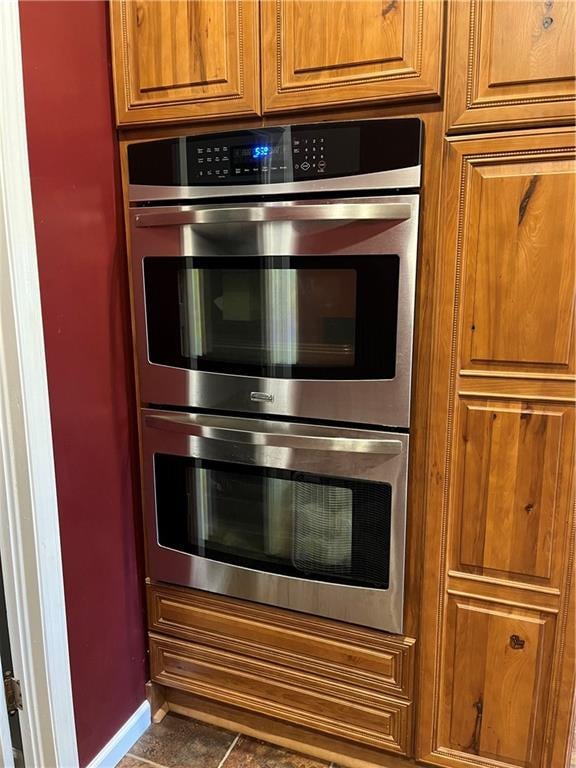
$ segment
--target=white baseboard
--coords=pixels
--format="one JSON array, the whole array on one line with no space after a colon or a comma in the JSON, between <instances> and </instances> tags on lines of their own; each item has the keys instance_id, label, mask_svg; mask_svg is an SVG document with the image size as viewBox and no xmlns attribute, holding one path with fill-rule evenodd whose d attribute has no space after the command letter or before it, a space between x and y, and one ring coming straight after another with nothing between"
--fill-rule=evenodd
<instances>
[{"instance_id":1,"label":"white baseboard","mask_svg":"<svg viewBox=\"0 0 576 768\"><path fill-rule=\"evenodd\" d=\"M151 721L151 716L150 705L148 701L144 701L126 722L122 726L110 740L85 768L114 768L150 725Z\"/></svg>"}]
</instances>

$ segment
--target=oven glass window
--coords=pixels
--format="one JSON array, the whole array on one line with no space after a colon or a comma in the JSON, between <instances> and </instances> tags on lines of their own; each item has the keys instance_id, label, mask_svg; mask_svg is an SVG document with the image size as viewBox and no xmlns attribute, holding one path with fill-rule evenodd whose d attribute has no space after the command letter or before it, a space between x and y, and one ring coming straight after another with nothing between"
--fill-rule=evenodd
<instances>
[{"instance_id":1,"label":"oven glass window","mask_svg":"<svg viewBox=\"0 0 576 768\"><path fill-rule=\"evenodd\" d=\"M148 349L151 362L175 367L262 377L352 379L393 378L395 373L399 260L397 256L358 256L354 257L233 257L169 258L149 257L144 260Z\"/></svg>"},{"instance_id":2,"label":"oven glass window","mask_svg":"<svg viewBox=\"0 0 576 768\"><path fill-rule=\"evenodd\" d=\"M387 589L389 577L391 509L391 485L384 483L322 476L160 454L154 456L158 539L160 545L183 552L243 567L301 578Z\"/></svg>"}]
</instances>

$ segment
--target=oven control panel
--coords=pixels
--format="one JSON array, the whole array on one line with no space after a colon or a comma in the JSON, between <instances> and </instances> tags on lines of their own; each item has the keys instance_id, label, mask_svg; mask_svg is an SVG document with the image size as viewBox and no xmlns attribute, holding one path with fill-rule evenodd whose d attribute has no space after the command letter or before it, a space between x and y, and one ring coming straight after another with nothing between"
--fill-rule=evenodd
<instances>
[{"instance_id":1,"label":"oven control panel","mask_svg":"<svg viewBox=\"0 0 576 768\"><path fill-rule=\"evenodd\" d=\"M288 136L285 131L270 131L265 135L240 135L208 140L195 140L188 150L188 184L230 182L240 180L244 183L254 181L261 183L322 177L328 174L340 176L359 172L359 129L351 125L336 132L322 129L306 130L293 128Z\"/></svg>"},{"instance_id":2,"label":"oven control panel","mask_svg":"<svg viewBox=\"0 0 576 768\"><path fill-rule=\"evenodd\" d=\"M212 135L187 136L135 144L128 148L130 184L184 186L265 184L350 176L420 165L422 125L418 118L401 118L271 127L229 132Z\"/></svg>"}]
</instances>

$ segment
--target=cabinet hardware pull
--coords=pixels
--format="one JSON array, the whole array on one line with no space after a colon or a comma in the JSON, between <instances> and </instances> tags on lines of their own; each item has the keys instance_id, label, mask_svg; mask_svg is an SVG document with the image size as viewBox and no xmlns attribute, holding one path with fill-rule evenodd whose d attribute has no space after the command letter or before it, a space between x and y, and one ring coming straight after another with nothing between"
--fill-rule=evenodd
<instances>
[{"instance_id":1,"label":"cabinet hardware pull","mask_svg":"<svg viewBox=\"0 0 576 768\"><path fill-rule=\"evenodd\" d=\"M525 640L521 638L516 634L512 634L510 637L510 647L515 650L524 648L525 644Z\"/></svg>"}]
</instances>

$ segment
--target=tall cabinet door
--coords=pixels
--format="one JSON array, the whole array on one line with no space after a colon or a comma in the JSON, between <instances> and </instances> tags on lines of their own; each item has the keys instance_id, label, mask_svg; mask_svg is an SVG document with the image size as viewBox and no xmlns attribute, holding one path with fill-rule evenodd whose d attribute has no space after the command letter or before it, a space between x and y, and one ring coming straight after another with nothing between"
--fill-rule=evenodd
<instances>
[{"instance_id":1,"label":"tall cabinet door","mask_svg":"<svg viewBox=\"0 0 576 768\"><path fill-rule=\"evenodd\" d=\"M521 133L447 141L444 186L445 214L438 261L431 417L423 589L421 699L417 756L429 762L452 767L476 765L525 768L556 768L564 764L574 678L574 617L575 477L575 231L576 161L573 131L550 130L537 133Z\"/></svg>"},{"instance_id":2,"label":"tall cabinet door","mask_svg":"<svg viewBox=\"0 0 576 768\"><path fill-rule=\"evenodd\" d=\"M437 96L440 92L440 78L443 2L436 0L261 0L263 107L265 113L299 108Z\"/></svg>"},{"instance_id":3,"label":"tall cabinet door","mask_svg":"<svg viewBox=\"0 0 576 768\"><path fill-rule=\"evenodd\" d=\"M449 3L446 120L450 131L477 130L488 128L549 125L570 123L574 118L576 106L576 4L573 0L458 0Z\"/></svg>"},{"instance_id":4,"label":"tall cabinet door","mask_svg":"<svg viewBox=\"0 0 576 768\"><path fill-rule=\"evenodd\" d=\"M117 120L119 125L155 123L259 114L259 49L258 4L253 0L114 0L110 3L113 47L113 57Z\"/></svg>"}]
</instances>

